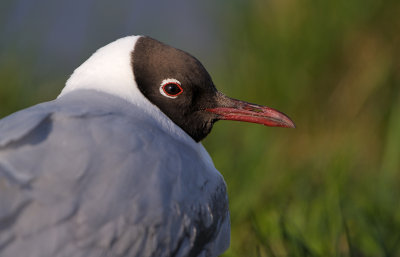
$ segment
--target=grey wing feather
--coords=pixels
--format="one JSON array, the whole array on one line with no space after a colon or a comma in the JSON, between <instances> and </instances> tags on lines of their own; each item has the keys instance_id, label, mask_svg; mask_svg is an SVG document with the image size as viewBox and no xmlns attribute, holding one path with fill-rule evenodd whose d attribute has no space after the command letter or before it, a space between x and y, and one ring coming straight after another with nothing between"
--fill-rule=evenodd
<instances>
[{"instance_id":1,"label":"grey wing feather","mask_svg":"<svg viewBox=\"0 0 400 257\"><path fill-rule=\"evenodd\" d=\"M0 125L0 147L4 147L8 144L21 138L33 130L38 126L39 126L42 121L49 117L50 113L35 111L28 111L24 110L26 111L21 111L5 118L1 120ZM14 118L17 116L19 118Z\"/></svg>"},{"instance_id":2,"label":"grey wing feather","mask_svg":"<svg viewBox=\"0 0 400 257\"><path fill-rule=\"evenodd\" d=\"M0 168L0 256L30 256L34 257L93 256L217 256L229 245L229 218L225 184L221 176L197 158L198 153L185 144L175 140L140 115L130 116L110 98L91 93L63 102L59 100L33 107L2 120L0 124ZM93 106L82 105L81 97L87 103L88 97ZM105 113L99 106L109 103ZM167 144L169 150L162 151Z\"/></svg>"}]
</instances>

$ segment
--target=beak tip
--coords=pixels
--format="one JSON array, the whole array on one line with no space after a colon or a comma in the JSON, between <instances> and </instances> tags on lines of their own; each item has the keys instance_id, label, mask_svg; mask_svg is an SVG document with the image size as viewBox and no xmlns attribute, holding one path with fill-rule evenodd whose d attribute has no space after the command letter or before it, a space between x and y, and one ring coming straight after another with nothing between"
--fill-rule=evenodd
<instances>
[{"instance_id":1,"label":"beak tip","mask_svg":"<svg viewBox=\"0 0 400 257\"><path fill-rule=\"evenodd\" d=\"M286 122L285 123L277 125L272 126L274 127L274 126L277 127L288 128L293 129L291 128L296 128L296 125L295 124L291 122L292 123ZM272 125L264 125L266 126L270 126Z\"/></svg>"},{"instance_id":2,"label":"beak tip","mask_svg":"<svg viewBox=\"0 0 400 257\"><path fill-rule=\"evenodd\" d=\"M280 120L280 125L277 126L279 126L287 128L296 128L296 126L294 122L286 115L285 114L278 111L277 112L279 113L280 117L279 116Z\"/></svg>"},{"instance_id":3,"label":"beak tip","mask_svg":"<svg viewBox=\"0 0 400 257\"><path fill-rule=\"evenodd\" d=\"M296 128L296 126L294 122L292 121L288 124L288 128Z\"/></svg>"}]
</instances>

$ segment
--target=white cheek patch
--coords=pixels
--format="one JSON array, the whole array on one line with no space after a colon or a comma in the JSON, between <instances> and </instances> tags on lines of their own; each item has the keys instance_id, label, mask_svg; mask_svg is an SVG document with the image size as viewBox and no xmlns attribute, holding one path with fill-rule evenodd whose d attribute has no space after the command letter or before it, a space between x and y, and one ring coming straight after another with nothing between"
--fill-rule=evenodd
<instances>
[{"instance_id":1,"label":"white cheek patch","mask_svg":"<svg viewBox=\"0 0 400 257\"><path fill-rule=\"evenodd\" d=\"M173 99L177 98L178 95L174 96L169 95L164 91L163 87L167 84L171 83L178 84L180 87L181 85L180 81L177 80L172 78L167 78L169 79L164 79L161 84L159 88L160 93L164 96L169 98Z\"/></svg>"}]
</instances>

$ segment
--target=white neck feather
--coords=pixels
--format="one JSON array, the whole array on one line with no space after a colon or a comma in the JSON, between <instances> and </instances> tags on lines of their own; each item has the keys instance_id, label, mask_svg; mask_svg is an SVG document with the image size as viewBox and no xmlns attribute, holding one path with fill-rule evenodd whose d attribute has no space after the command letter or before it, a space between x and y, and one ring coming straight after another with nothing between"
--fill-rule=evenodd
<instances>
[{"instance_id":1,"label":"white neck feather","mask_svg":"<svg viewBox=\"0 0 400 257\"><path fill-rule=\"evenodd\" d=\"M119 39L99 49L87 60L75 70L67 82L59 97L78 89L91 89L107 93L118 96L130 102L134 103L143 102L144 98L137 87L134 77L131 64L131 54L137 41L141 36L131 36Z\"/></svg>"}]
</instances>

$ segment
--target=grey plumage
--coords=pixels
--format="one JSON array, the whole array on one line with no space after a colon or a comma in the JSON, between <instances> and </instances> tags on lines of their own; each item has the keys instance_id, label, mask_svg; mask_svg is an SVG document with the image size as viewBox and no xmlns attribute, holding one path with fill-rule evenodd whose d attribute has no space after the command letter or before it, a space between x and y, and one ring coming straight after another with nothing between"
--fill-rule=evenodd
<instances>
[{"instance_id":1,"label":"grey plumage","mask_svg":"<svg viewBox=\"0 0 400 257\"><path fill-rule=\"evenodd\" d=\"M140 108L117 97L90 90L78 90L61 98L20 111L0 121L0 257L30 256L37 257L146 256L215 256L223 252L229 245L229 217L225 183L222 177L214 168L210 168L193 148L156 126L157 120L146 115Z\"/></svg>"}]
</instances>

